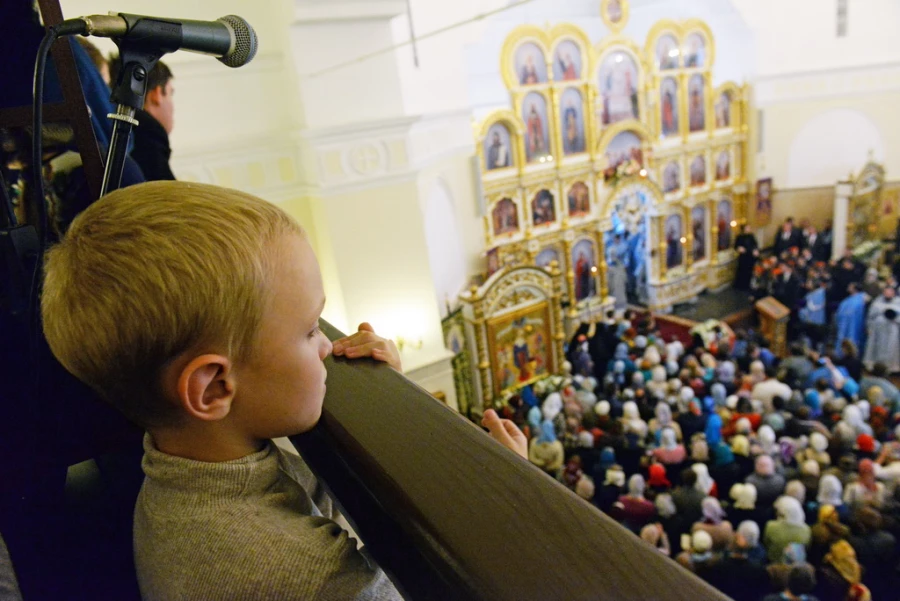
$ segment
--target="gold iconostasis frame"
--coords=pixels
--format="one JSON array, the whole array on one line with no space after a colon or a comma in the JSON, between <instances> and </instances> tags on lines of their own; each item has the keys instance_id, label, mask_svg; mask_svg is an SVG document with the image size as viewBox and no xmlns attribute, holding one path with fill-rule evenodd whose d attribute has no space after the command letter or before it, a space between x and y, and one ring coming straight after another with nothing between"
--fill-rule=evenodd
<instances>
[{"instance_id":1,"label":"gold iconostasis frame","mask_svg":"<svg viewBox=\"0 0 900 601\"><path fill-rule=\"evenodd\" d=\"M577 25L561 24L545 28L527 24L516 28L507 37L501 51L501 74L511 96L511 108L495 110L474 127L485 205L485 242L489 280L481 287L461 296L464 306L489 293L495 270L525 267L547 268L553 260L568 332L609 309L613 303L608 284L607 237L613 222L611 214L626 195L638 193L649 201L640 211L646 220L647 307L665 313L676 303L689 301L704 290L723 287L733 280L736 262L732 241L747 218L752 189L748 158L750 86L727 82L713 88L714 37L705 22L693 19L681 22L662 20L652 26L644 45L616 32L594 45ZM487 346L476 343L479 367L484 373L494 361ZM614 29L622 30L628 15L627 1L622 0L622 18ZM667 224L681 233L677 241L667 240ZM486 404L496 392L489 386L481 388ZM585 256L589 255L591 284L585 280Z\"/></svg>"}]
</instances>

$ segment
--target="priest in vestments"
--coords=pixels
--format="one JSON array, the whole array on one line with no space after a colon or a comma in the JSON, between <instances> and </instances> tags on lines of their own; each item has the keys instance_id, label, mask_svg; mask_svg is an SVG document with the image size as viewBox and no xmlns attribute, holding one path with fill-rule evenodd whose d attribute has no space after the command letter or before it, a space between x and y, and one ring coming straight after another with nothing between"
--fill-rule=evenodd
<instances>
[{"instance_id":1,"label":"priest in vestments","mask_svg":"<svg viewBox=\"0 0 900 601\"><path fill-rule=\"evenodd\" d=\"M835 321L837 332L835 348L840 348L841 343L844 339L851 340L859 349L862 343L863 333L866 322L866 301L865 296L858 288L857 283L849 283L848 288L849 296L841 302L835 314Z\"/></svg>"},{"instance_id":2,"label":"priest in vestments","mask_svg":"<svg viewBox=\"0 0 900 601\"><path fill-rule=\"evenodd\" d=\"M879 362L886 364L889 373L900 372L900 300L896 296L895 290L891 287L886 287L882 294L871 303L867 318L868 338L863 361L867 369L871 370L874 363Z\"/></svg>"},{"instance_id":3,"label":"priest in vestments","mask_svg":"<svg viewBox=\"0 0 900 601\"><path fill-rule=\"evenodd\" d=\"M810 290L806 295L804 305L799 312L799 316L804 330L816 347L823 341L823 333L825 332L827 324L826 317L826 284L823 280L813 284Z\"/></svg>"}]
</instances>

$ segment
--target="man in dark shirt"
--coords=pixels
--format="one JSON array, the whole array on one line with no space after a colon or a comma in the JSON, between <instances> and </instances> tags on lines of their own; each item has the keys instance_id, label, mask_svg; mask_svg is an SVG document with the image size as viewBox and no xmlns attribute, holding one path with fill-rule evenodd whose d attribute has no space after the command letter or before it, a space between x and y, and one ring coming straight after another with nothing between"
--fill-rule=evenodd
<instances>
[{"instance_id":1,"label":"man in dark shirt","mask_svg":"<svg viewBox=\"0 0 900 601\"><path fill-rule=\"evenodd\" d=\"M174 89L171 70L160 60L149 74L143 110L137 110L135 116L139 123L133 134L134 146L131 156L140 167L147 181L158 180L175 180L169 165L171 151L168 137L174 126Z\"/></svg>"}]
</instances>

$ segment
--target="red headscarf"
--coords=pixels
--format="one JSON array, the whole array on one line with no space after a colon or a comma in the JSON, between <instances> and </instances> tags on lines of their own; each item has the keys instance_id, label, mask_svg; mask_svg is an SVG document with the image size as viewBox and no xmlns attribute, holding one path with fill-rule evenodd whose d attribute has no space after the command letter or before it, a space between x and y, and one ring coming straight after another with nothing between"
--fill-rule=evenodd
<instances>
[{"instance_id":1,"label":"red headscarf","mask_svg":"<svg viewBox=\"0 0 900 601\"><path fill-rule=\"evenodd\" d=\"M656 463L649 466L649 474L648 485L656 487L671 487L671 482L667 479L665 467L661 464Z\"/></svg>"}]
</instances>

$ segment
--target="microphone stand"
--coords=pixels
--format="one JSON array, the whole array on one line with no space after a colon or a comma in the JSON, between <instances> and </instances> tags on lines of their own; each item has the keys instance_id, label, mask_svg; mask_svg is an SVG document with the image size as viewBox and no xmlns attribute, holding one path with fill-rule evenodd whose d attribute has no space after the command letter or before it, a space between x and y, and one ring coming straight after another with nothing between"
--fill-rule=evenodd
<instances>
[{"instance_id":1,"label":"microphone stand","mask_svg":"<svg viewBox=\"0 0 900 601\"><path fill-rule=\"evenodd\" d=\"M119 48L121 66L110 98L117 106L117 111L106 116L114 122L101 189L102 196L120 187L131 130L139 123L134 117L136 110L143 108L148 76L162 55L176 50L179 46L182 34L180 25L149 19L139 19L130 15L123 15L129 23L129 38L112 38ZM152 45L141 40L154 40Z\"/></svg>"}]
</instances>

